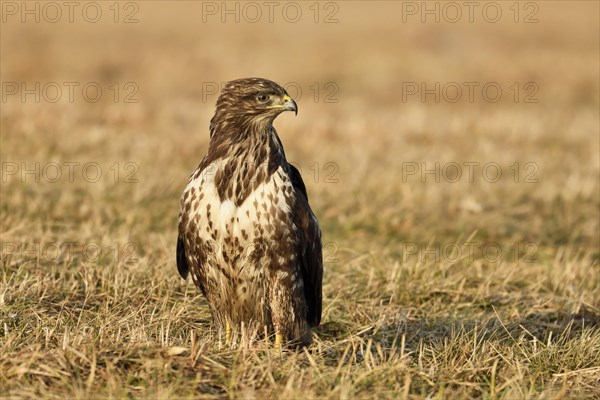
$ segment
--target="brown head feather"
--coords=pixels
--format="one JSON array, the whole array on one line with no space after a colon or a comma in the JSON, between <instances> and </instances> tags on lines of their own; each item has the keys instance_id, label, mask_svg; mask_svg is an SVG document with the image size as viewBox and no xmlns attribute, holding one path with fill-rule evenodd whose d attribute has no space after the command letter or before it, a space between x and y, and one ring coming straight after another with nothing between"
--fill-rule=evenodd
<instances>
[{"instance_id":1,"label":"brown head feather","mask_svg":"<svg viewBox=\"0 0 600 400\"><path fill-rule=\"evenodd\" d=\"M224 86L216 104L216 110L210 125L211 140L215 135L228 136L234 140L238 137L242 139L251 132L263 131L270 127L274 119L284 110L270 107L281 102L287 94L284 88L272 81L260 78L245 78L228 82Z\"/></svg>"}]
</instances>

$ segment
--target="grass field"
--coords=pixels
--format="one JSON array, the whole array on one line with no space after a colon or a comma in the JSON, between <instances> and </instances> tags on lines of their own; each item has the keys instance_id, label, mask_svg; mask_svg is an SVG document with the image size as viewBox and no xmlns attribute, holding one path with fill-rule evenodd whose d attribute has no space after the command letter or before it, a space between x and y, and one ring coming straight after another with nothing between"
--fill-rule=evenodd
<instances>
[{"instance_id":1,"label":"grass field","mask_svg":"<svg viewBox=\"0 0 600 400\"><path fill-rule=\"evenodd\" d=\"M470 22L465 8L458 23L447 3L439 3L440 22L424 14L419 2L297 2L302 18L274 10L272 24L264 7L259 21L245 3L227 3L237 14L221 16L222 2L96 2L103 18L92 24L94 8L82 16L85 3L78 4L70 23L64 2L59 22L53 23L56 10L28 1L34 15L23 14L23 3L3 1L0 33L1 149L0 398L334 398L466 398L509 399L598 398L600 391L600 320L599 3L590 1L496 2L503 15L495 24L479 3ZM205 301L191 282L180 280L174 261L179 195L208 146L208 126L220 82L247 76L263 76L286 85L299 104L299 116L283 115L275 122L290 161L300 167L323 232L325 261L323 317L312 348L279 354L262 342L252 349L226 349L215 335Z\"/></svg>"}]
</instances>

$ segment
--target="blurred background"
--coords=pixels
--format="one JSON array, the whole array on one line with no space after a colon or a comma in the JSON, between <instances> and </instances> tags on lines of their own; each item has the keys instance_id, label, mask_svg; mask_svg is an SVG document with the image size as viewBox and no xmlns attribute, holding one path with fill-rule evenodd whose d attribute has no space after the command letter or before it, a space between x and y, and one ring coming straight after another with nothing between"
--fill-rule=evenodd
<instances>
[{"instance_id":1,"label":"blurred background","mask_svg":"<svg viewBox=\"0 0 600 400\"><path fill-rule=\"evenodd\" d=\"M3 230L20 229L39 234L57 224L78 234L81 221L99 221L91 230L110 228L147 233L146 224L132 224L140 218L156 219L158 232L174 232L180 191L207 148L209 122L221 84L240 77L263 76L285 85L301 106L298 118L286 114L275 121L291 161L302 169L316 210L337 241L349 235L369 239L344 244L359 251L408 239L429 240L432 236L469 234L476 230L487 238L501 236L555 244L570 243L595 247L598 241L598 67L598 3L585 1L519 2L482 2L469 6L455 2L397 2L383 1L258 3L254 2L94 2L58 3L2 2L1 56L2 102L2 147L3 173ZM97 162L103 179L93 183L83 175L88 162ZM68 179L68 162L75 162L73 182ZM104 221L103 213L129 224ZM128 172L137 182L125 182Z\"/></svg>"}]
</instances>

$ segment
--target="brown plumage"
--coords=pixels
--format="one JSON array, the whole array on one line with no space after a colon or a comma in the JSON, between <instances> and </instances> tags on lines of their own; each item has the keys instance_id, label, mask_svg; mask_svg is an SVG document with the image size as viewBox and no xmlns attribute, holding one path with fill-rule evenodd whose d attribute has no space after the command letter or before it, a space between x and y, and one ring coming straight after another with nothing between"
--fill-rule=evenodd
<instances>
[{"instance_id":1,"label":"brown plumage","mask_svg":"<svg viewBox=\"0 0 600 400\"><path fill-rule=\"evenodd\" d=\"M249 339L265 331L276 336L276 342L297 341L306 344L311 343L311 328L320 323L322 295L322 253L320 227L308 203L307 193L299 171L287 162L281 142L272 124L275 118L284 111L297 111L297 106L282 87L267 79L249 78L227 82L217 102L216 111L210 125L210 140L208 152L191 176L182 196L177 247L177 264L180 275L185 279L189 273L208 301L213 320L229 343L241 333Z\"/></svg>"}]
</instances>

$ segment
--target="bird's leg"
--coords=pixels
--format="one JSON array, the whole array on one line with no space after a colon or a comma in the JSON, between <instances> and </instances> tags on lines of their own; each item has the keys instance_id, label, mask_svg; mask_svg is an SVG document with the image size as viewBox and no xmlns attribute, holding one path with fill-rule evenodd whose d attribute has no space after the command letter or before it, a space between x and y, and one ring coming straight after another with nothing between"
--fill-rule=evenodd
<instances>
[{"instance_id":1,"label":"bird's leg","mask_svg":"<svg viewBox=\"0 0 600 400\"><path fill-rule=\"evenodd\" d=\"M226 346L231 346L232 338L232 328L230 323L228 319L226 322L226 326L225 331L226 329L225 335Z\"/></svg>"},{"instance_id":2,"label":"bird's leg","mask_svg":"<svg viewBox=\"0 0 600 400\"><path fill-rule=\"evenodd\" d=\"M282 348L283 340L283 336L281 333L277 332L275 334L275 348L279 351L281 352Z\"/></svg>"},{"instance_id":3,"label":"bird's leg","mask_svg":"<svg viewBox=\"0 0 600 400\"><path fill-rule=\"evenodd\" d=\"M272 281L269 296L272 322L275 335L275 346L280 353L288 341L295 341L300 338L303 332L302 327L306 318L302 301L304 297L300 291L300 286L294 287L290 278L292 274L286 271L278 271L274 280Z\"/></svg>"}]
</instances>

